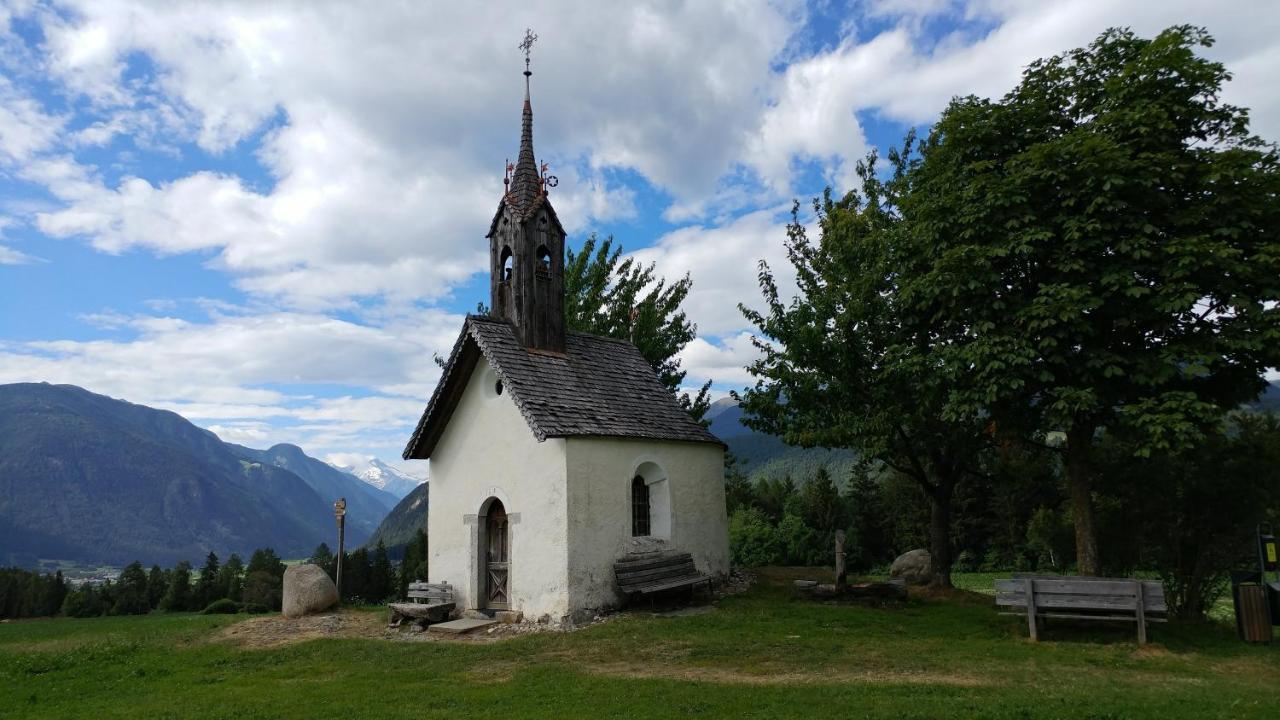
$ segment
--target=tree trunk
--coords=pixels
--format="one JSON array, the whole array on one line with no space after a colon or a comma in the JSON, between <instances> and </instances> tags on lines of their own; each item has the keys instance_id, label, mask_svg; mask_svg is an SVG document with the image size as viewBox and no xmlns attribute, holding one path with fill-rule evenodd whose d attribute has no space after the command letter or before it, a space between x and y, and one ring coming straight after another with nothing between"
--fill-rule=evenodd
<instances>
[{"instance_id":1,"label":"tree trunk","mask_svg":"<svg viewBox=\"0 0 1280 720\"><path fill-rule=\"evenodd\" d=\"M1090 422L1076 421L1067 432L1067 447L1065 467L1071 501L1075 535L1078 574L1088 576L1098 576L1100 569L1092 496L1092 476L1091 453L1096 426Z\"/></svg>"},{"instance_id":2,"label":"tree trunk","mask_svg":"<svg viewBox=\"0 0 1280 720\"><path fill-rule=\"evenodd\" d=\"M929 497L931 513L930 526L930 550L932 575L931 586L938 588L952 588L951 573L953 561L950 537L952 497L955 481L950 475L940 474L933 479L933 488L926 488L926 493Z\"/></svg>"}]
</instances>

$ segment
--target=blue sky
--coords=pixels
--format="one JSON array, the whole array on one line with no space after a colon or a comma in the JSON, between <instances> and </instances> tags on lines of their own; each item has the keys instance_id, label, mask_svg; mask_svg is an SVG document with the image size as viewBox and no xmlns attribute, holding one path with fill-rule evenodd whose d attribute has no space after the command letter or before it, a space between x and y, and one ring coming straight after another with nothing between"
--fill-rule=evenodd
<instances>
[{"instance_id":1,"label":"blue sky","mask_svg":"<svg viewBox=\"0 0 1280 720\"><path fill-rule=\"evenodd\" d=\"M502 168L517 149L523 66L516 44L529 26L541 36L532 56L536 151L562 181L551 197L576 246L591 232L612 236L667 277L691 273L695 286L687 307L701 334L682 357L693 384L712 378L719 393L743 385L752 351L736 302L754 300L756 261L783 266L782 227L792 199L848 186L853 163L871 149L896 144L910 127L926 128L952 95L997 96L1010 89L1028 61L1086 43L1108 26L1127 25L1147 35L1182 21L1205 25L1219 40L1209 52L1236 73L1225 99L1252 108L1255 132L1280 138L1280 99L1271 87L1280 65L1280 8L1269 2L1167 2L878 0L871 2L604 3L418 4L360 9L348 3L0 2L0 382L68 382L117 397L174 410L230 440L260 447L287 440L320 457L396 459L439 374L430 357L451 347L463 314L486 299L484 230L501 192Z\"/></svg>"}]
</instances>

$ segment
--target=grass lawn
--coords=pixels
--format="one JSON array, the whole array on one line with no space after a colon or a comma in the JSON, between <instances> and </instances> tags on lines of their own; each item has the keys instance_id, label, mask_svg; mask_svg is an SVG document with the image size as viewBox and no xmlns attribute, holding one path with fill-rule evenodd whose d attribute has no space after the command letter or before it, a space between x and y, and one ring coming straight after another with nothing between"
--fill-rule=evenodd
<instances>
[{"instance_id":1,"label":"grass lawn","mask_svg":"<svg viewBox=\"0 0 1280 720\"><path fill-rule=\"evenodd\" d=\"M177 718L469 718L873 717L898 718L1269 718L1280 712L1280 648L1244 646L1224 624L1152 626L1152 645L1138 650L1131 626L1117 623L1099 628L1052 624L1041 644L1027 642L1023 622L996 615L989 598L962 592L947 598L916 597L903 606L884 608L792 602L788 582L817 571L770 569L750 592L720 600L711 612L666 618L639 611L574 633L534 634L490 642L439 642L368 639L320 639L267 649L248 649L226 639L246 616L153 615L145 617L0 623L0 717ZM356 610L354 615L375 629L386 616L375 610Z\"/></svg>"}]
</instances>

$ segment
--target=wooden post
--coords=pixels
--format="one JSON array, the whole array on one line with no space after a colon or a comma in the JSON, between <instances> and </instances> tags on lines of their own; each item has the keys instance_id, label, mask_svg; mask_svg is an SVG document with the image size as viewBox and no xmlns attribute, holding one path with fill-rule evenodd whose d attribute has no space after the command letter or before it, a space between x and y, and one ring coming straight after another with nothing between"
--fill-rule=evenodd
<instances>
[{"instance_id":1,"label":"wooden post","mask_svg":"<svg viewBox=\"0 0 1280 720\"><path fill-rule=\"evenodd\" d=\"M1038 631L1036 617L1036 610L1034 590L1034 580L1027 577L1024 581L1026 600L1026 604L1030 638L1032 642L1038 642Z\"/></svg>"},{"instance_id":2,"label":"wooden post","mask_svg":"<svg viewBox=\"0 0 1280 720\"><path fill-rule=\"evenodd\" d=\"M847 572L844 545L845 537L844 530L837 529L835 533L835 586L837 591L841 591L845 587L847 578Z\"/></svg>"},{"instance_id":3,"label":"wooden post","mask_svg":"<svg viewBox=\"0 0 1280 720\"><path fill-rule=\"evenodd\" d=\"M1135 615L1137 624L1138 640L1138 645L1146 645L1147 639L1145 620L1145 598L1143 581L1139 580L1135 580L1135 596L1136 606Z\"/></svg>"}]
</instances>

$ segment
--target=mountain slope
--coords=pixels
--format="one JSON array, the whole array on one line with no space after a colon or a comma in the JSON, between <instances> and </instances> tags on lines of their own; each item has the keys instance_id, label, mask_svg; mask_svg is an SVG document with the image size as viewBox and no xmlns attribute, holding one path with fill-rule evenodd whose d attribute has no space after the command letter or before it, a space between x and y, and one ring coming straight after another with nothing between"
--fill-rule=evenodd
<instances>
[{"instance_id":1,"label":"mountain slope","mask_svg":"<svg viewBox=\"0 0 1280 720\"><path fill-rule=\"evenodd\" d=\"M395 507L384 519L368 542L367 546L374 546L381 540L389 549L395 549L408 544L414 537L415 531L427 528L427 513L429 501L429 482L423 482L404 498Z\"/></svg>"},{"instance_id":2,"label":"mountain slope","mask_svg":"<svg viewBox=\"0 0 1280 720\"><path fill-rule=\"evenodd\" d=\"M780 438L755 431L743 424L742 419L744 414L740 406L731 398L724 398L714 403L708 414L711 431L726 443L729 453L738 464L738 469L754 481L765 479L781 479L789 476L800 484L817 473L819 468L825 468L838 483L850 476L857 459L856 453L846 449L803 448L786 445Z\"/></svg>"},{"instance_id":3,"label":"mountain slope","mask_svg":"<svg viewBox=\"0 0 1280 720\"><path fill-rule=\"evenodd\" d=\"M317 495L301 477L280 467L246 459L211 433L198 428L176 414L105 397L70 385L0 384L0 564L29 564L37 558L121 564L136 560L169 564L184 559L198 562L210 549L221 555L271 546L283 557L303 556L334 534L331 503ZM368 533L356 530L352 543L364 541Z\"/></svg>"},{"instance_id":4,"label":"mountain slope","mask_svg":"<svg viewBox=\"0 0 1280 720\"><path fill-rule=\"evenodd\" d=\"M266 450L258 450L228 443L228 447L248 459L288 470L303 479L316 494L330 503L339 498L347 499L347 515L346 524L348 532L355 530L367 536L375 531L382 520L398 502L399 498L369 485L352 475L305 454L300 447L289 444L278 444Z\"/></svg>"}]
</instances>

